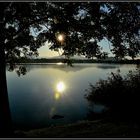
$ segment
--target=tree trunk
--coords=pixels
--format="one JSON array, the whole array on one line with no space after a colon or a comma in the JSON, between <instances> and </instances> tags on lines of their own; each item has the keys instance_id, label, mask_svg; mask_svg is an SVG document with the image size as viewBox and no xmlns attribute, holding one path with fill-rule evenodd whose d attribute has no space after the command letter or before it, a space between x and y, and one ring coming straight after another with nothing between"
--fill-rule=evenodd
<instances>
[{"instance_id":1,"label":"tree trunk","mask_svg":"<svg viewBox=\"0 0 140 140\"><path fill-rule=\"evenodd\" d=\"M8 96L7 86L6 75L6 68L5 57L4 44L0 43L0 137L10 137L12 133L12 122L10 110Z\"/></svg>"}]
</instances>

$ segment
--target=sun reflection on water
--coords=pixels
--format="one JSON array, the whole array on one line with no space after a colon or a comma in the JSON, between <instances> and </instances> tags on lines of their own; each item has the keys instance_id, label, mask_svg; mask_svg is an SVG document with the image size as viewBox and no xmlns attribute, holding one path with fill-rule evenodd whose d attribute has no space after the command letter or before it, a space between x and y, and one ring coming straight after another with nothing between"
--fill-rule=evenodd
<instances>
[{"instance_id":1,"label":"sun reflection on water","mask_svg":"<svg viewBox=\"0 0 140 140\"><path fill-rule=\"evenodd\" d=\"M61 98L64 93L66 87L64 83L65 82L59 81L56 85L56 90L54 94L54 98L57 100L59 100Z\"/></svg>"},{"instance_id":2,"label":"sun reflection on water","mask_svg":"<svg viewBox=\"0 0 140 140\"><path fill-rule=\"evenodd\" d=\"M60 99L61 96L59 92L56 92L55 94L55 98L56 100Z\"/></svg>"},{"instance_id":3,"label":"sun reflection on water","mask_svg":"<svg viewBox=\"0 0 140 140\"><path fill-rule=\"evenodd\" d=\"M65 90L65 86L64 82L60 81L61 82L58 82L56 87L57 91L61 93L62 92Z\"/></svg>"}]
</instances>

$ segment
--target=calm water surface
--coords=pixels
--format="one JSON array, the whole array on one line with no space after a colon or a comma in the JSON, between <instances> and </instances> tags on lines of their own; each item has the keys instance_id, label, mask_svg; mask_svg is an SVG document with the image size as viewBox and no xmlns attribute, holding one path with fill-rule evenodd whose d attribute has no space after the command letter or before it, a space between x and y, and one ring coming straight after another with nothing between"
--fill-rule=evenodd
<instances>
[{"instance_id":1,"label":"calm water surface","mask_svg":"<svg viewBox=\"0 0 140 140\"><path fill-rule=\"evenodd\" d=\"M116 72L120 68L122 76L129 71L135 69L136 65L102 64L74 64L74 67L70 67L63 65L49 64L47 65L27 65L27 74L23 76L19 77L15 72L11 72L7 71L7 79L9 96L11 112L13 121L17 126L26 127L37 127L46 126L54 124L58 124L75 122L83 119L87 116L89 105L87 101L83 96L88 92L84 91L89 88L89 83L95 84L99 79L106 79L111 72ZM65 117L60 119L55 120L51 118L54 115L61 115Z\"/></svg>"}]
</instances>

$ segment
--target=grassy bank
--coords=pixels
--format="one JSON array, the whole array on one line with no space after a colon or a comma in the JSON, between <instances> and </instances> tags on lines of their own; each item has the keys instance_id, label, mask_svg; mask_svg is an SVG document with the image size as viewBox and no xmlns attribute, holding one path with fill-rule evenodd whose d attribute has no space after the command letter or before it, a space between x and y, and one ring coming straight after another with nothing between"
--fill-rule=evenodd
<instances>
[{"instance_id":1,"label":"grassy bank","mask_svg":"<svg viewBox=\"0 0 140 140\"><path fill-rule=\"evenodd\" d=\"M87 137L94 138L119 138L119 137L123 138L127 138L140 137L140 129L137 125L119 122L119 123L115 122L105 121L97 120L99 121L83 121L71 124L62 125L58 126L53 126L45 128L40 129L36 129L27 131L16 131L15 133L16 137L29 137L35 138L39 137L50 138L87 138Z\"/></svg>"}]
</instances>

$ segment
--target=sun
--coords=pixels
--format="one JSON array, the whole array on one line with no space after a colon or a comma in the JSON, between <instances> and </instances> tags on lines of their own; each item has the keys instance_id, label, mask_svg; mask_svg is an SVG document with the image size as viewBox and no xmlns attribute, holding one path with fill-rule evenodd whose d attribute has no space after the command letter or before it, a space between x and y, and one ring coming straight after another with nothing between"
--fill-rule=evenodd
<instances>
[{"instance_id":1,"label":"sun","mask_svg":"<svg viewBox=\"0 0 140 140\"><path fill-rule=\"evenodd\" d=\"M64 83L60 81L57 85L56 88L58 92L63 92L65 89L65 84Z\"/></svg>"},{"instance_id":2,"label":"sun","mask_svg":"<svg viewBox=\"0 0 140 140\"><path fill-rule=\"evenodd\" d=\"M60 42L64 40L64 39L63 35L59 34L61 35L58 35L58 41L60 41Z\"/></svg>"}]
</instances>

